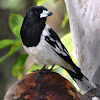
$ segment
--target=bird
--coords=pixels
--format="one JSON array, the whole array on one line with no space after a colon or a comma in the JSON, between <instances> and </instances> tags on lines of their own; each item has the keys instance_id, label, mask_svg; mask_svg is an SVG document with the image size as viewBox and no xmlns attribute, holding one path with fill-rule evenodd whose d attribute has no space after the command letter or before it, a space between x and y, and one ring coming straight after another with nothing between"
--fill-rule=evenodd
<instances>
[{"instance_id":1,"label":"bird","mask_svg":"<svg viewBox=\"0 0 100 100\"><path fill-rule=\"evenodd\" d=\"M46 24L47 18L49 16L53 15L53 13L47 10L48 9L42 6L32 6L27 12L24 18L20 31L21 38L23 47L27 53L28 53L37 64L41 66L46 66L50 65L51 66L58 65L66 70L68 70L67 71L76 83L77 83L81 90L83 94L87 91L91 89L93 89L97 87L89 80L85 77L81 71L81 69L77 66L76 66L72 60L70 55L65 47L61 41L59 37L56 33L50 26Z\"/></svg>"}]
</instances>

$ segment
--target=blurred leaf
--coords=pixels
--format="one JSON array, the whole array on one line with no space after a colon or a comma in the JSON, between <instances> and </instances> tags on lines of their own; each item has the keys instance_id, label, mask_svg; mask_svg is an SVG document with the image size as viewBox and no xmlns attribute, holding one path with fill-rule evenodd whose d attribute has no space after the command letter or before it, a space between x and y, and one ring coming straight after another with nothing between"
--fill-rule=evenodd
<instances>
[{"instance_id":1,"label":"blurred leaf","mask_svg":"<svg viewBox=\"0 0 100 100\"><path fill-rule=\"evenodd\" d=\"M15 44L18 40L16 40L4 39L5 40L1 40L0 43L0 49L1 49L8 46Z\"/></svg>"},{"instance_id":2,"label":"blurred leaf","mask_svg":"<svg viewBox=\"0 0 100 100\"><path fill-rule=\"evenodd\" d=\"M34 71L40 70L42 67L35 63L32 67L31 66L27 72L27 74L28 74Z\"/></svg>"},{"instance_id":3,"label":"blurred leaf","mask_svg":"<svg viewBox=\"0 0 100 100\"><path fill-rule=\"evenodd\" d=\"M13 45L8 53L1 57L0 58L0 64L2 62L7 58L16 52L20 49L22 43L21 42L20 40L19 42L17 42Z\"/></svg>"},{"instance_id":4,"label":"blurred leaf","mask_svg":"<svg viewBox=\"0 0 100 100\"><path fill-rule=\"evenodd\" d=\"M42 4L46 1L48 0L46 0L37 0L37 6L43 5Z\"/></svg>"},{"instance_id":5,"label":"blurred leaf","mask_svg":"<svg viewBox=\"0 0 100 100\"><path fill-rule=\"evenodd\" d=\"M54 2L57 2L59 0L54 0Z\"/></svg>"},{"instance_id":6,"label":"blurred leaf","mask_svg":"<svg viewBox=\"0 0 100 100\"><path fill-rule=\"evenodd\" d=\"M17 14L10 14L9 19L9 25L14 35L18 38L20 38L20 29L23 21L23 17L21 15Z\"/></svg>"},{"instance_id":7,"label":"blurred leaf","mask_svg":"<svg viewBox=\"0 0 100 100\"><path fill-rule=\"evenodd\" d=\"M69 18L68 13L65 13L64 18L62 22L61 28L64 28L66 24L67 23Z\"/></svg>"},{"instance_id":8,"label":"blurred leaf","mask_svg":"<svg viewBox=\"0 0 100 100\"><path fill-rule=\"evenodd\" d=\"M19 77L18 78L18 79L22 78L24 69L24 65L28 56L28 54L23 54L17 58L13 65L12 72L13 76Z\"/></svg>"},{"instance_id":9,"label":"blurred leaf","mask_svg":"<svg viewBox=\"0 0 100 100\"><path fill-rule=\"evenodd\" d=\"M13 28L13 33L15 33L17 38L20 38L20 29L21 27L17 25Z\"/></svg>"},{"instance_id":10,"label":"blurred leaf","mask_svg":"<svg viewBox=\"0 0 100 100\"><path fill-rule=\"evenodd\" d=\"M21 12L24 8L25 10L26 5L26 1L24 0L0 0L0 5L3 9L7 9L11 11L12 12Z\"/></svg>"},{"instance_id":11,"label":"blurred leaf","mask_svg":"<svg viewBox=\"0 0 100 100\"><path fill-rule=\"evenodd\" d=\"M71 33L66 34L68 35L63 36L61 40L64 45L67 49L69 53L71 56L71 57L75 64L77 64L76 60L75 59L73 53L74 55L73 51L74 47L73 45Z\"/></svg>"},{"instance_id":12,"label":"blurred leaf","mask_svg":"<svg viewBox=\"0 0 100 100\"><path fill-rule=\"evenodd\" d=\"M73 80L70 76L66 70L61 67L57 66L56 65L53 69L53 72L57 72L58 73L69 80L73 85Z\"/></svg>"}]
</instances>

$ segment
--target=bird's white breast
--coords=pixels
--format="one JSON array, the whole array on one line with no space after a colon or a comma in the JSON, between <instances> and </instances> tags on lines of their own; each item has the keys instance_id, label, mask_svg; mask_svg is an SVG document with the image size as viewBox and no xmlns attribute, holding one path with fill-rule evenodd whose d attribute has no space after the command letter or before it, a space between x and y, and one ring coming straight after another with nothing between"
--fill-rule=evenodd
<instances>
[{"instance_id":1,"label":"bird's white breast","mask_svg":"<svg viewBox=\"0 0 100 100\"><path fill-rule=\"evenodd\" d=\"M60 55L57 55L55 51L48 45L44 39L41 39L41 41L38 46L34 47L28 47L28 49L25 45L24 48L29 55L33 58L35 62L39 64L40 66L44 66L46 64L47 65L51 65L51 67L54 63L55 64L59 65L62 60L63 59L58 56Z\"/></svg>"},{"instance_id":2,"label":"bird's white breast","mask_svg":"<svg viewBox=\"0 0 100 100\"><path fill-rule=\"evenodd\" d=\"M29 55L33 58L35 62L39 64L40 66L44 66L46 64L47 65L51 65L52 66L54 64L60 65L61 63L65 63L65 61L60 57L59 56L50 46L49 44L46 44L48 43L44 40L44 36L47 35L49 35L48 28L49 28L48 24L45 28L45 32L44 30L41 35L41 39L39 43L36 47L28 47L27 49L27 47L23 45L24 48Z\"/></svg>"},{"instance_id":3,"label":"bird's white breast","mask_svg":"<svg viewBox=\"0 0 100 100\"><path fill-rule=\"evenodd\" d=\"M28 47L27 49L27 47L23 45L23 46L26 51L32 58L35 62L41 66L48 65L52 66L52 65L56 64L54 65L58 65L66 67L66 68L71 70L74 71L70 64L69 64L58 55L52 48L45 40L44 37L45 35L49 35L50 33L48 31L49 26L48 25L44 28L46 29L42 32L41 37L39 44L35 47Z\"/></svg>"}]
</instances>

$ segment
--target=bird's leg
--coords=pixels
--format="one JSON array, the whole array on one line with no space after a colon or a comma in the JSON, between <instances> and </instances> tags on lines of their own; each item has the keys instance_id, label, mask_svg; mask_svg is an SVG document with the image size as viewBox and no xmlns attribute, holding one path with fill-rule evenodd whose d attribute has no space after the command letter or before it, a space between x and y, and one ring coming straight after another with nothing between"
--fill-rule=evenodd
<instances>
[{"instance_id":1,"label":"bird's leg","mask_svg":"<svg viewBox=\"0 0 100 100\"><path fill-rule=\"evenodd\" d=\"M44 65L41 70L41 71L45 69L46 65Z\"/></svg>"},{"instance_id":2,"label":"bird's leg","mask_svg":"<svg viewBox=\"0 0 100 100\"><path fill-rule=\"evenodd\" d=\"M52 70L55 65L52 66L51 69L45 69L46 65L44 65L42 69L39 71L43 73L48 73L52 71Z\"/></svg>"},{"instance_id":3,"label":"bird's leg","mask_svg":"<svg viewBox=\"0 0 100 100\"><path fill-rule=\"evenodd\" d=\"M53 67L54 69L55 64L51 67L50 71L52 71Z\"/></svg>"}]
</instances>

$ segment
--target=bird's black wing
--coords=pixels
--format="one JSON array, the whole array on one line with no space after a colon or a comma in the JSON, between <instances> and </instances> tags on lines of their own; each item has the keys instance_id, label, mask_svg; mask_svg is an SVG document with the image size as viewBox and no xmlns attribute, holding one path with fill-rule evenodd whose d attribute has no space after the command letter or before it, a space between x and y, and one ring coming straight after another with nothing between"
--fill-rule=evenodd
<instances>
[{"instance_id":1,"label":"bird's black wing","mask_svg":"<svg viewBox=\"0 0 100 100\"><path fill-rule=\"evenodd\" d=\"M59 37L56 33L52 28L50 28L48 29L49 35L45 35L45 39L46 41L57 54L61 57L68 63L69 63L78 74L78 75L75 73L67 69L63 66L62 67L66 69L73 78L74 78L74 77L79 79L80 77L80 80L83 76L83 74L81 72L80 68L75 65L72 60L67 50L63 44L62 43Z\"/></svg>"},{"instance_id":2,"label":"bird's black wing","mask_svg":"<svg viewBox=\"0 0 100 100\"><path fill-rule=\"evenodd\" d=\"M46 35L45 38L46 42L50 45L55 52L67 62L71 64L72 63L73 63L71 58L67 50L63 44L62 43L59 37L56 33L52 28L50 28L48 29L49 35Z\"/></svg>"}]
</instances>

